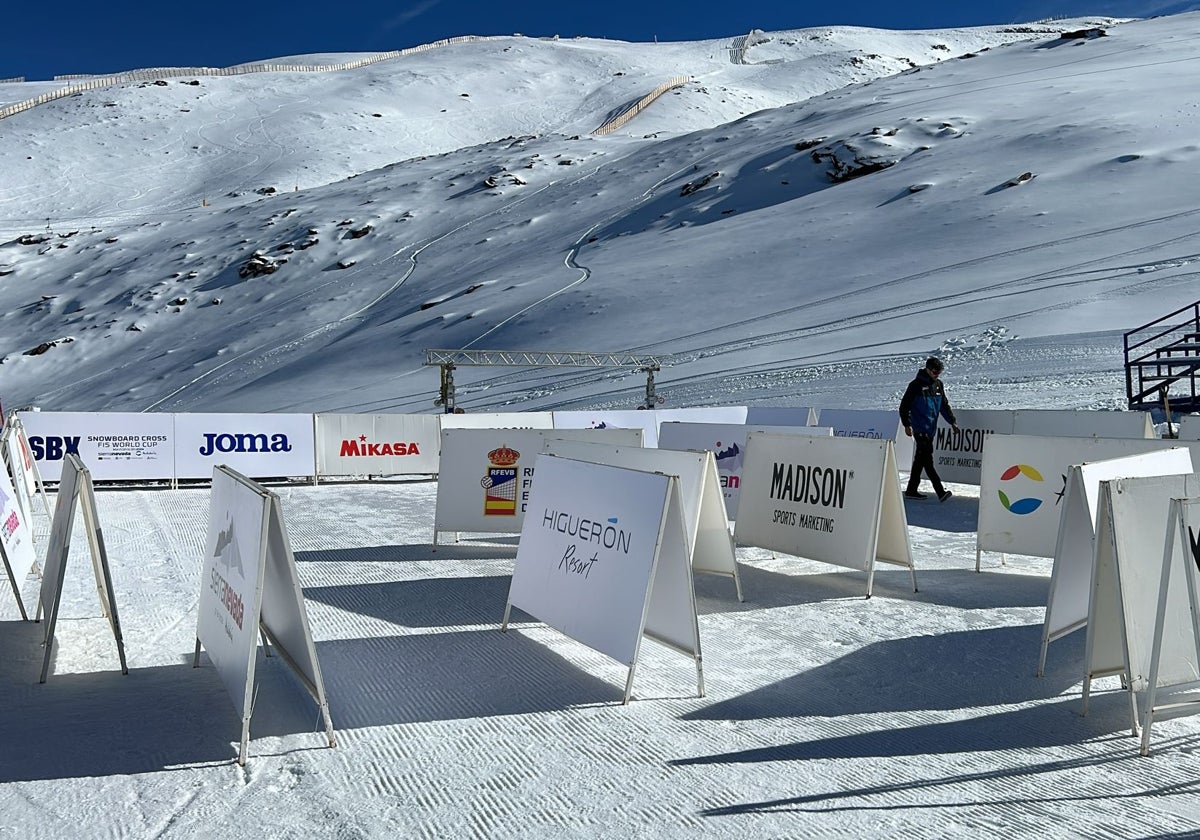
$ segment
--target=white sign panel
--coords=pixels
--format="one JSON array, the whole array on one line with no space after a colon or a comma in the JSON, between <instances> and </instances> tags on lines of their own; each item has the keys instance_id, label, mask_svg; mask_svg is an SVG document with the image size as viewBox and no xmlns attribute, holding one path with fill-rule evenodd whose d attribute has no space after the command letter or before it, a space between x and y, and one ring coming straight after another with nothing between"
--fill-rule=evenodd
<instances>
[{"instance_id":1,"label":"white sign panel","mask_svg":"<svg viewBox=\"0 0 1200 840\"><path fill-rule=\"evenodd\" d=\"M754 432L748 438L735 537L739 542L868 572L867 592L870 596L876 560L913 568L906 518L899 487L891 441L860 438L810 437Z\"/></svg>"},{"instance_id":2,"label":"white sign panel","mask_svg":"<svg viewBox=\"0 0 1200 840\"><path fill-rule=\"evenodd\" d=\"M641 429L443 429L435 517L434 545L442 532L497 533L519 533L533 484L534 462L542 451L545 439L577 439L631 446L641 446Z\"/></svg>"},{"instance_id":3,"label":"white sign panel","mask_svg":"<svg viewBox=\"0 0 1200 840\"><path fill-rule=\"evenodd\" d=\"M116 643L122 674L128 673L122 634L105 546L97 512L92 482L88 470L74 453L64 457L46 558L43 567L43 577L39 597L38 613L45 616L44 647L45 651L40 682L46 682L53 652L56 627L70 546L77 502L81 509L102 614L107 618Z\"/></svg>"},{"instance_id":4,"label":"white sign panel","mask_svg":"<svg viewBox=\"0 0 1200 840\"><path fill-rule=\"evenodd\" d=\"M1029 436L1119 438L1154 438L1154 431L1149 412L1019 409L1015 413L1013 434Z\"/></svg>"},{"instance_id":5,"label":"white sign panel","mask_svg":"<svg viewBox=\"0 0 1200 840\"><path fill-rule=\"evenodd\" d=\"M833 428L833 437L863 438L877 440L892 440L895 447L895 458L899 466L907 470L911 463L914 449L912 440L905 435L900 420L898 411L839 409L821 409L816 412L816 424Z\"/></svg>"},{"instance_id":6,"label":"white sign panel","mask_svg":"<svg viewBox=\"0 0 1200 840\"><path fill-rule=\"evenodd\" d=\"M76 454L87 464L94 480L171 480L174 476L173 415L151 413L51 412L23 412L21 417L33 455L41 468L52 474L57 473L65 454Z\"/></svg>"},{"instance_id":7,"label":"white sign panel","mask_svg":"<svg viewBox=\"0 0 1200 840\"><path fill-rule=\"evenodd\" d=\"M1200 441L1200 415L1188 415L1179 419L1179 440Z\"/></svg>"},{"instance_id":8,"label":"white sign panel","mask_svg":"<svg viewBox=\"0 0 1200 840\"><path fill-rule=\"evenodd\" d=\"M1164 550L1169 535L1169 512L1171 499L1200 496L1200 474L1111 480L1101 484L1100 514L1103 518L1097 536L1097 551L1093 566L1092 597L1088 619L1088 673L1096 676L1123 671L1127 665L1134 690L1141 691L1147 688L1155 617L1158 605ZM1173 590L1170 611L1188 613L1185 588ZM1160 676L1169 683L1187 679L1194 665L1188 665L1184 672L1164 671ZM1168 659L1180 660L1177 650Z\"/></svg>"},{"instance_id":9,"label":"white sign panel","mask_svg":"<svg viewBox=\"0 0 1200 840\"><path fill-rule=\"evenodd\" d=\"M1119 478L1191 474L1193 470L1190 451L1181 448L1141 454L1069 467L1065 499L1058 532L1044 627L1038 674L1043 674L1048 643L1085 626L1088 613L1101 481Z\"/></svg>"},{"instance_id":10,"label":"white sign panel","mask_svg":"<svg viewBox=\"0 0 1200 840\"><path fill-rule=\"evenodd\" d=\"M1170 500L1197 495L1199 475L1110 480L1102 483L1099 510L1100 522L1092 579L1087 631L1084 706L1085 713L1093 678L1120 673L1131 692L1141 692L1149 687L1155 621L1160 607L1160 587L1164 556L1170 530ZM1160 681L1171 683L1197 679L1197 652L1192 642L1177 635L1166 639L1164 667L1159 673ZM1186 587L1172 587L1164 610L1167 627L1185 627L1189 610ZM1137 730L1137 705L1131 702L1133 717L1130 729Z\"/></svg>"},{"instance_id":11,"label":"white sign panel","mask_svg":"<svg viewBox=\"0 0 1200 840\"><path fill-rule=\"evenodd\" d=\"M1078 437L1047 437L992 435L985 442L978 520L977 555L984 550L1047 557L1054 556L1068 470L1071 465L1122 457L1186 445L1175 441ZM1193 449L1193 462L1199 462Z\"/></svg>"},{"instance_id":12,"label":"white sign panel","mask_svg":"<svg viewBox=\"0 0 1200 840\"><path fill-rule=\"evenodd\" d=\"M745 422L748 425L771 426L812 426L817 424L817 414L811 407L790 407L748 406Z\"/></svg>"},{"instance_id":13,"label":"white sign panel","mask_svg":"<svg viewBox=\"0 0 1200 840\"><path fill-rule=\"evenodd\" d=\"M315 700L325 720L328 743L331 748L336 743L321 671L307 615L295 560L284 520L281 502L277 494L271 493L267 531L267 546L258 625Z\"/></svg>"},{"instance_id":14,"label":"white sign panel","mask_svg":"<svg viewBox=\"0 0 1200 840\"><path fill-rule=\"evenodd\" d=\"M437 415L378 414L374 415L320 414L316 416L317 473L320 477L382 475L432 475L438 472L440 434L440 423Z\"/></svg>"},{"instance_id":15,"label":"white sign panel","mask_svg":"<svg viewBox=\"0 0 1200 840\"><path fill-rule=\"evenodd\" d=\"M20 585L30 574L36 562L36 554L33 542L32 529L18 502L17 495L6 469L0 464L0 556L23 619L27 617L20 592Z\"/></svg>"},{"instance_id":16,"label":"white sign panel","mask_svg":"<svg viewBox=\"0 0 1200 840\"><path fill-rule=\"evenodd\" d=\"M699 668L699 633L679 495L678 478L543 455L538 459L539 478L530 497L531 512L521 533L505 618L513 605L578 641L630 667L626 691L628 696L643 633L694 657Z\"/></svg>"},{"instance_id":17,"label":"white sign panel","mask_svg":"<svg viewBox=\"0 0 1200 840\"><path fill-rule=\"evenodd\" d=\"M659 431L659 448L677 450L710 450L714 455L727 516L732 520L736 515L739 500L747 435L752 431L774 431L781 434L795 434L831 437L833 431L828 427L784 427L754 426L739 424L693 423L672 422L661 424Z\"/></svg>"},{"instance_id":18,"label":"white sign panel","mask_svg":"<svg viewBox=\"0 0 1200 840\"><path fill-rule=\"evenodd\" d=\"M306 616L301 589L278 497L238 473L221 466L213 471L208 531L201 575L196 638L195 665L199 664L201 645L207 651L243 722L239 763L245 764L254 696L255 673L259 633L263 632L315 699L324 718L330 747L336 745L322 678Z\"/></svg>"},{"instance_id":19,"label":"white sign panel","mask_svg":"<svg viewBox=\"0 0 1200 840\"><path fill-rule=\"evenodd\" d=\"M549 412L508 412L506 413L482 413L444 414L438 415L441 429L459 428L484 429L547 429L553 427L553 415Z\"/></svg>"},{"instance_id":20,"label":"white sign panel","mask_svg":"<svg viewBox=\"0 0 1200 840\"><path fill-rule=\"evenodd\" d=\"M202 561L198 607L197 638L209 655L241 718L248 719L252 704L253 669L258 642L257 618L263 577L268 498L264 491L222 470L213 471L207 540Z\"/></svg>"},{"instance_id":21,"label":"white sign panel","mask_svg":"<svg viewBox=\"0 0 1200 840\"><path fill-rule=\"evenodd\" d=\"M987 410L955 409L958 431L943 422L939 423L934 440L934 465L942 481L979 485L981 480L984 443L992 434L1013 435L1016 412L1007 410Z\"/></svg>"},{"instance_id":22,"label":"white sign panel","mask_svg":"<svg viewBox=\"0 0 1200 840\"><path fill-rule=\"evenodd\" d=\"M571 429L608 429L612 428L641 429L643 436L643 446L652 447L657 445L657 430L659 422L655 412L651 410L591 410L587 411L553 411L553 425L556 430Z\"/></svg>"},{"instance_id":23,"label":"white sign panel","mask_svg":"<svg viewBox=\"0 0 1200 840\"><path fill-rule=\"evenodd\" d=\"M1159 595L1151 653L1148 694L1142 736L1141 752L1148 755L1151 729L1156 715L1195 714L1200 705L1195 695L1181 697L1178 692L1200 689L1200 499L1172 499L1169 510L1167 534L1159 586ZM1160 688L1174 688L1176 693L1167 697L1163 708L1158 705ZM1172 605L1186 599L1187 610L1171 610Z\"/></svg>"},{"instance_id":24,"label":"white sign panel","mask_svg":"<svg viewBox=\"0 0 1200 840\"><path fill-rule=\"evenodd\" d=\"M665 449L632 448L578 441L547 440L544 452L566 458L676 476L679 480L685 529L693 570L733 577L741 600L741 588L729 523L721 497L714 457L709 451L673 451Z\"/></svg>"},{"instance_id":25,"label":"white sign panel","mask_svg":"<svg viewBox=\"0 0 1200 840\"><path fill-rule=\"evenodd\" d=\"M206 414L175 414L176 477L182 479L210 478L215 466L225 465L250 478L283 477L312 477L315 473L315 446L312 414Z\"/></svg>"}]
</instances>

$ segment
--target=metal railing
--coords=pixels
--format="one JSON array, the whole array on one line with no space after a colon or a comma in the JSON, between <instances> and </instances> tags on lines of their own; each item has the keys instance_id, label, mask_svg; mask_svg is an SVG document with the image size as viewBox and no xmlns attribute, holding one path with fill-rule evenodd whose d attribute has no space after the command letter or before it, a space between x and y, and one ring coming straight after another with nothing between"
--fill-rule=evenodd
<instances>
[{"instance_id":1,"label":"metal railing","mask_svg":"<svg viewBox=\"0 0 1200 840\"><path fill-rule=\"evenodd\" d=\"M1181 383L1187 387L1169 398L1172 403L1191 408L1200 407L1200 391L1197 386L1200 375L1200 300L1125 333L1123 337L1127 396L1130 407L1156 401L1163 398L1164 391Z\"/></svg>"}]
</instances>

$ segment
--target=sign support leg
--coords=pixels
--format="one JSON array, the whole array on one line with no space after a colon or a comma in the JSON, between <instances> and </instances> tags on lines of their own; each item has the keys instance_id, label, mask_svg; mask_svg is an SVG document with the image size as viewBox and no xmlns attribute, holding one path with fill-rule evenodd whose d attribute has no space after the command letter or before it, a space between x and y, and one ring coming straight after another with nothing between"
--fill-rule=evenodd
<instances>
[{"instance_id":1,"label":"sign support leg","mask_svg":"<svg viewBox=\"0 0 1200 840\"><path fill-rule=\"evenodd\" d=\"M1038 678L1044 677L1045 665L1047 657L1049 640L1048 619L1044 624L1039 659L1036 675Z\"/></svg>"},{"instance_id":2,"label":"sign support leg","mask_svg":"<svg viewBox=\"0 0 1200 840\"><path fill-rule=\"evenodd\" d=\"M10 583L23 621L29 620L21 598L20 591L7 555L3 548L0 544L0 557L3 561L4 567Z\"/></svg>"}]
</instances>

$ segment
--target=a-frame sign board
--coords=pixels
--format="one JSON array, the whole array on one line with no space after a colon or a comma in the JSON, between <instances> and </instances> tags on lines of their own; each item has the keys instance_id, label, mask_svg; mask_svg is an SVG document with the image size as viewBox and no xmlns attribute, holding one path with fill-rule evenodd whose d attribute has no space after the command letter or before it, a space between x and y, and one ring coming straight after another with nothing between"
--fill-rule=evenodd
<instances>
[{"instance_id":1,"label":"a-frame sign board","mask_svg":"<svg viewBox=\"0 0 1200 840\"><path fill-rule=\"evenodd\" d=\"M214 468L206 551L203 559L194 667L200 664L201 646L207 651L243 720L238 764L246 765L250 720L253 708L258 641L261 632L268 656L271 644L314 699L324 719L329 747L337 745L297 571L278 496L226 466Z\"/></svg>"},{"instance_id":2,"label":"a-frame sign board","mask_svg":"<svg viewBox=\"0 0 1200 840\"><path fill-rule=\"evenodd\" d=\"M32 531L26 514L20 505L6 469L0 463L0 557L23 621L28 619L20 591L20 582L26 579L36 564L36 554L32 537Z\"/></svg>"},{"instance_id":3,"label":"a-frame sign board","mask_svg":"<svg viewBox=\"0 0 1200 840\"><path fill-rule=\"evenodd\" d=\"M46 681L50 665L77 503L82 510L84 527L88 541L98 596L103 614L108 620L116 643L122 675L128 673L123 639L102 530L100 526L90 473L76 454L67 454L64 459L43 571L37 615L45 615L44 656L40 682Z\"/></svg>"},{"instance_id":4,"label":"a-frame sign board","mask_svg":"<svg viewBox=\"0 0 1200 840\"><path fill-rule=\"evenodd\" d=\"M871 598L876 562L884 562L909 568L915 592L917 584L892 440L785 435L752 431L747 437L739 505L735 523L734 541L867 572L866 597Z\"/></svg>"},{"instance_id":5,"label":"a-frame sign board","mask_svg":"<svg viewBox=\"0 0 1200 840\"><path fill-rule=\"evenodd\" d=\"M1200 690L1200 499L1173 499L1170 505L1150 663L1149 683L1142 731L1141 754L1149 754L1151 728L1155 719L1200 713L1200 701L1195 693ZM1170 609L1173 604L1186 604L1186 609Z\"/></svg>"},{"instance_id":6,"label":"a-frame sign board","mask_svg":"<svg viewBox=\"0 0 1200 840\"><path fill-rule=\"evenodd\" d=\"M543 452L577 460L678 476L690 559L693 571L733 578L739 602L744 600L740 575L714 454L708 450L673 450L622 446L584 441L547 438Z\"/></svg>"},{"instance_id":7,"label":"a-frame sign board","mask_svg":"<svg viewBox=\"0 0 1200 840\"><path fill-rule=\"evenodd\" d=\"M1093 679L1106 676L1120 676L1123 689L1128 691L1131 717L1130 729L1135 735L1140 731L1137 693L1148 691L1155 614L1159 605L1161 570L1168 529L1167 514L1172 499L1200 497L1200 475L1182 475L1116 479L1101 482L1095 557L1092 570L1083 691L1083 714L1087 713ZM1186 597L1182 587L1172 587L1167 607L1169 628L1183 626L1176 617L1187 614ZM1172 647L1173 661L1187 658L1187 648Z\"/></svg>"},{"instance_id":8,"label":"a-frame sign board","mask_svg":"<svg viewBox=\"0 0 1200 840\"><path fill-rule=\"evenodd\" d=\"M506 632L514 605L571 638L629 667L623 703L629 702L643 635L694 659L699 696L705 695L697 613L678 477L578 461L541 453L536 462L536 473L518 546L517 556L501 629Z\"/></svg>"},{"instance_id":9,"label":"a-frame sign board","mask_svg":"<svg viewBox=\"0 0 1200 840\"><path fill-rule=\"evenodd\" d=\"M1049 644L1086 626L1090 599L1091 576L1094 557L1100 482L1117 478L1191 474L1193 470L1190 451L1184 447L1150 452L1070 466L1066 475L1065 498L1060 518L1037 673L1043 676Z\"/></svg>"},{"instance_id":10,"label":"a-frame sign board","mask_svg":"<svg viewBox=\"0 0 1200 840\"><path fill-rule=\"evenodd\" d=\"M48 522L52 519L48 496L45 490L36 461L33 456L23 425L15 412L11 412L5 421L3 430L0 434L0 453L9 466L18 500L28 520L31 524L34 516L34 496L39 496Z\"/></svg>"}]
</instances>

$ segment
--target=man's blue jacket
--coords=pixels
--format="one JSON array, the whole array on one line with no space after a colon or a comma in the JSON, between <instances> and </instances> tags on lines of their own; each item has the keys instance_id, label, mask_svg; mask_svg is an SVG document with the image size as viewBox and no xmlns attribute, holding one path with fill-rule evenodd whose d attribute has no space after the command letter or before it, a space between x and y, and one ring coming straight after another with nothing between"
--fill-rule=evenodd
<instances>
[{"instance_id":1,"label":"man's blue jacket","mask_svg":"<svg viewBox=\"0 0 1200 840\"><path fill-rule=\"evenodd\" d=\"M911 426L915 435L922 435L932 438L936 430L939 415L952 425L956 424L956 419L944 391L944 386L940 380L930 376L923 367L908 386L900 403L899 412L902 423L905 427Z\"/></svg>"}]
</instances>

